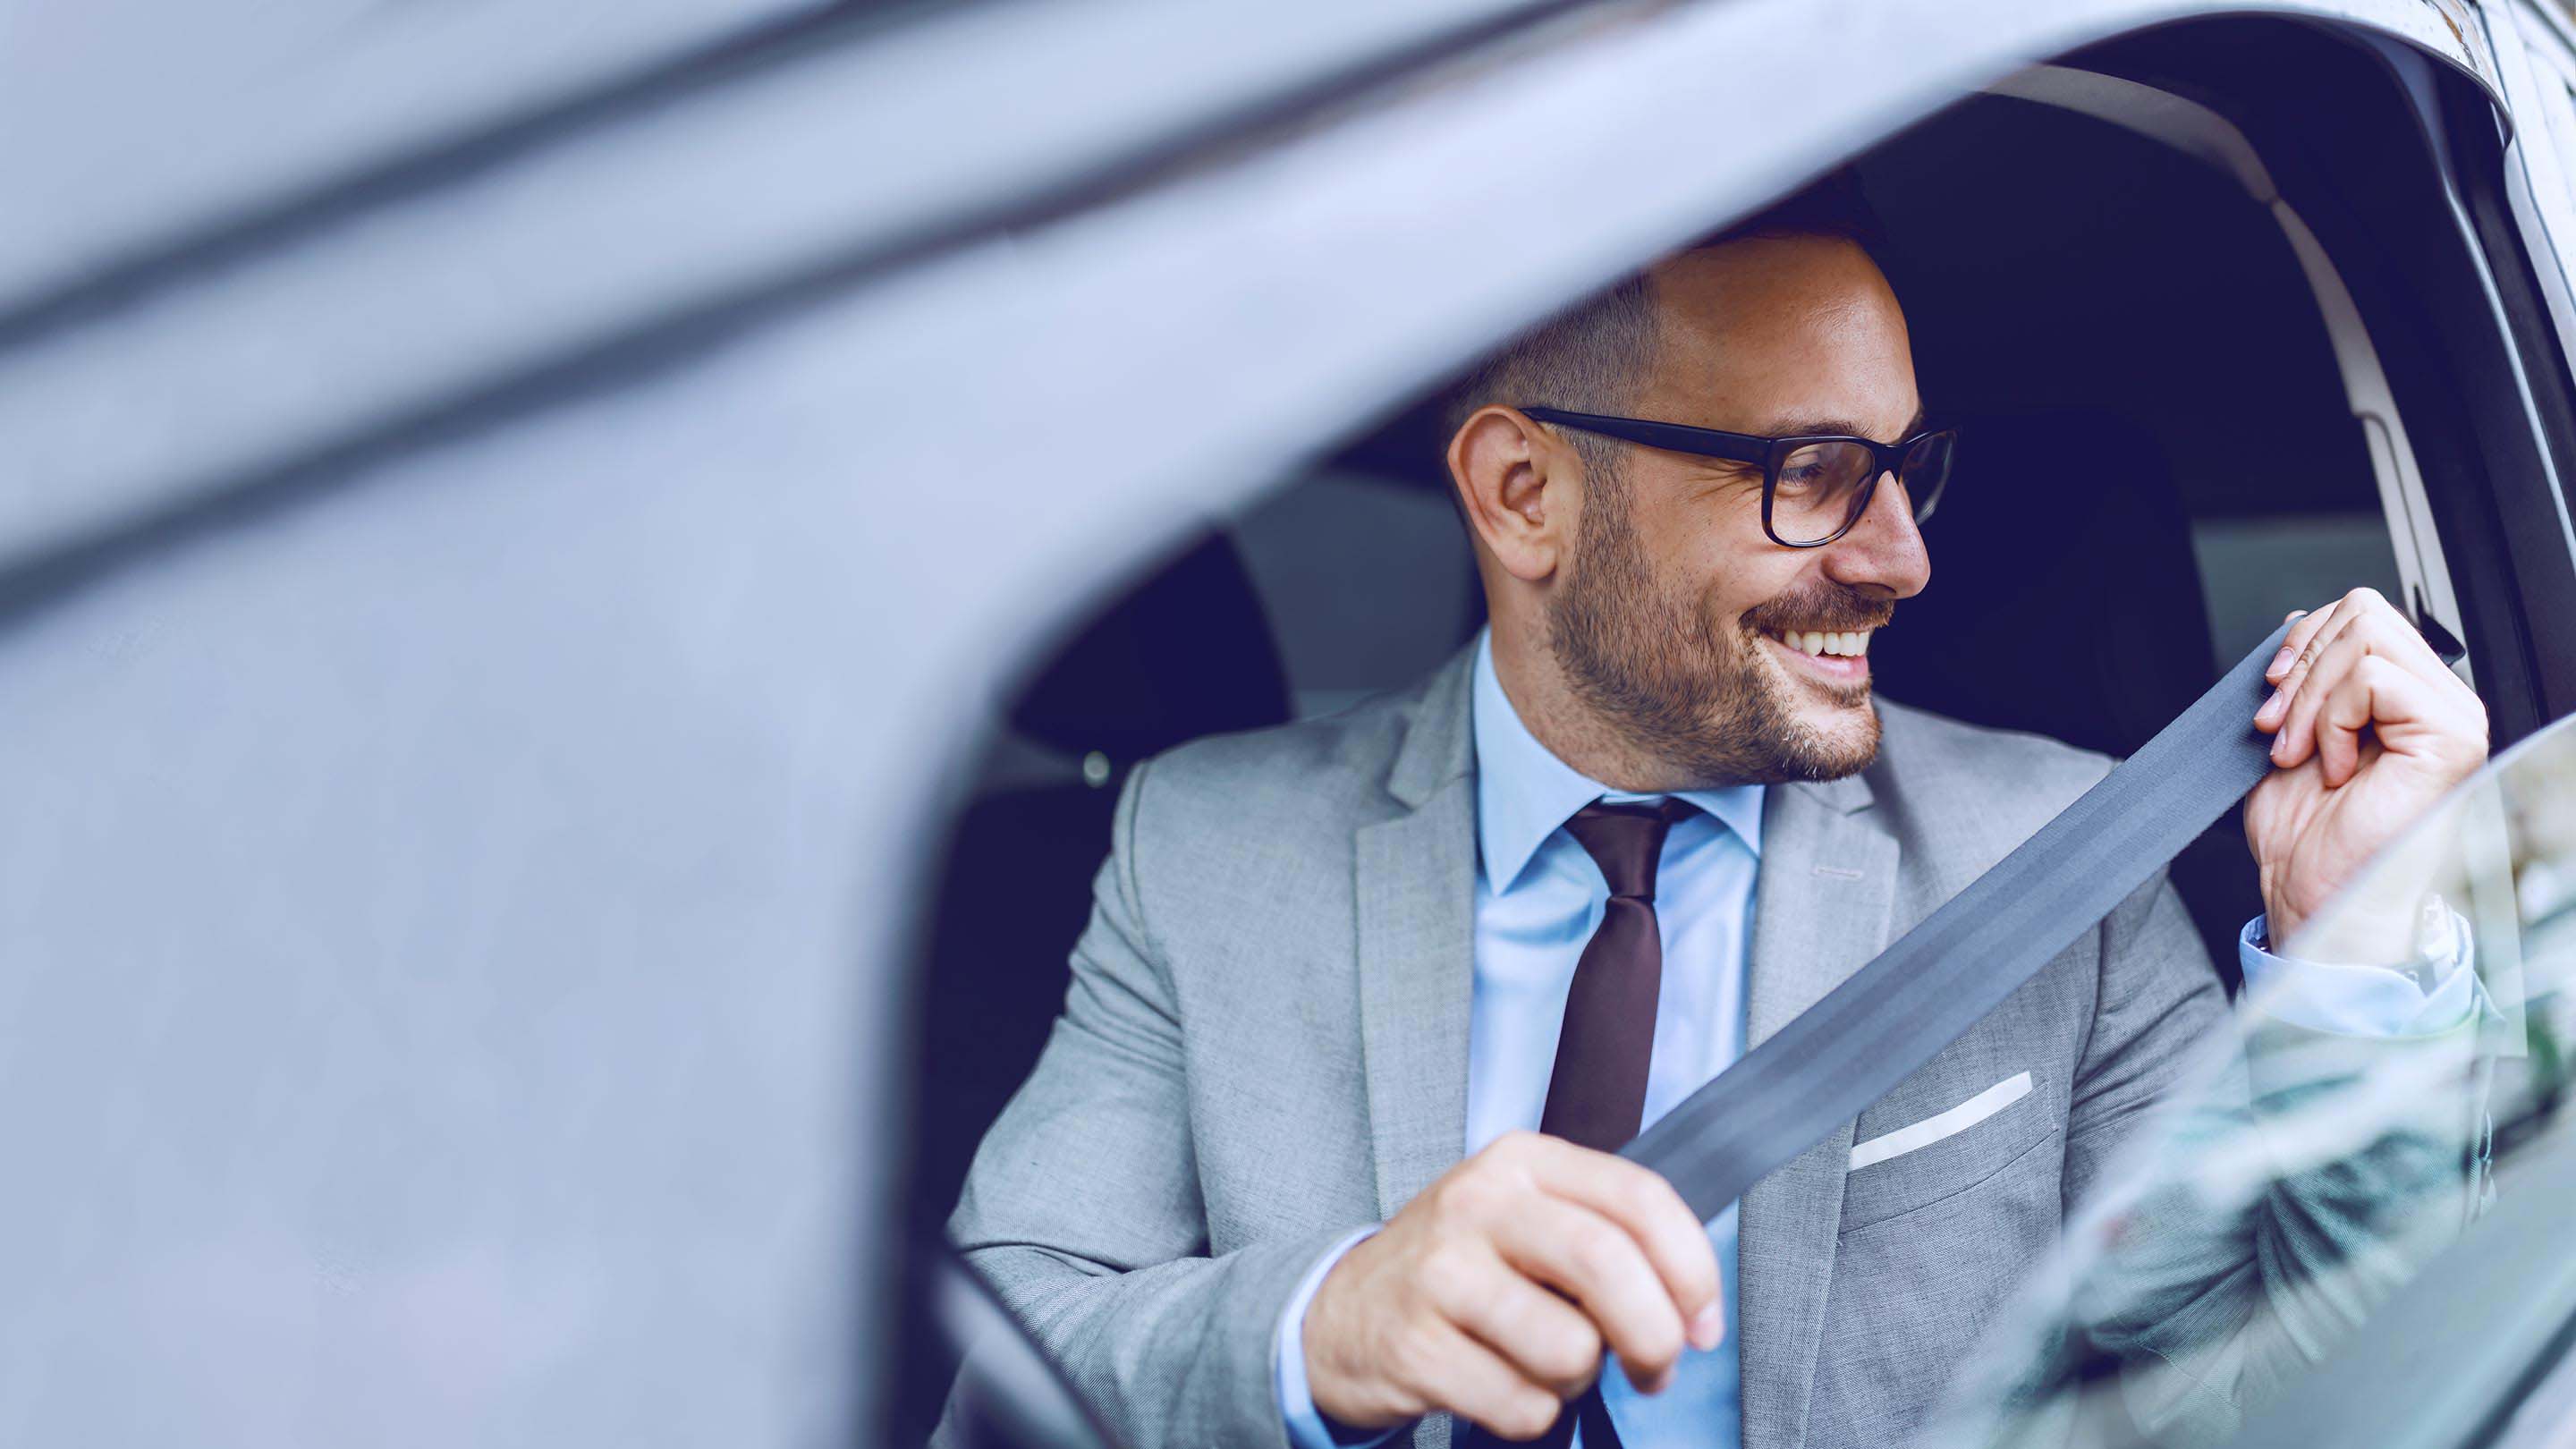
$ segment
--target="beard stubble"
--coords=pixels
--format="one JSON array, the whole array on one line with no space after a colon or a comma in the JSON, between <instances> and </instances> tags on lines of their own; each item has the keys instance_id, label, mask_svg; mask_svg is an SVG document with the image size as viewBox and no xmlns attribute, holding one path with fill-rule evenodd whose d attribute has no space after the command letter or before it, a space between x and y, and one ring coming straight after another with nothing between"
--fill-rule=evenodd
<instances>
[{"instance_id":1,"label":"beard stubble","mask_svg":"<svg viewBox=\"0 0 2576 1449\"><path fill-rule=\"evenodd\" d=\"M1696 598L1659 588L1618 482L1609 482L1586 510L1576 539L1574 569L1546 613L1548 643L1574 697L1633 746L1672 764L1703 786L1831 780L1859 772L1875 759L1881 731L1865 679L1835 701L1864 726L1854 735L1830 735L1801 722L1785 692L1796 687L1759 659L1760 635L1790 626L1872 628L1886 621L1889 606L1839 587L1770 601L1739 620L1715 620Z\"/></svg>"}]
</instances>

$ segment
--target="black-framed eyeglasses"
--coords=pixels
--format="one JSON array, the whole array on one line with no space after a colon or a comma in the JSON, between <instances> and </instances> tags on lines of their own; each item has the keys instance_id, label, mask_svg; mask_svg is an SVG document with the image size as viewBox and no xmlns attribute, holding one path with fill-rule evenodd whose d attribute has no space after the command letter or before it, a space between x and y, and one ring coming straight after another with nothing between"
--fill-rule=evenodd
<instances>
[{"instance_id":1,"label":"black-framed eyeglasses","mask_svg":"<svg viewBox=\"0 0 2576 1449\"><path fill-rule=\"evenodd\" d=\"M1765 532L1775 543L1794 548L1822 547L1844 536L1868 510L1880 478L1892 472L1904 486L1917 525L1931 518L1951 472L1958 429L1929 429L1892 444L1849 435L1758 436L1655 421L1531 407L1522 410L1536 420L1651 447L1759 466L1762 470L1761 516Z\"/></svg>"}]
</instances>

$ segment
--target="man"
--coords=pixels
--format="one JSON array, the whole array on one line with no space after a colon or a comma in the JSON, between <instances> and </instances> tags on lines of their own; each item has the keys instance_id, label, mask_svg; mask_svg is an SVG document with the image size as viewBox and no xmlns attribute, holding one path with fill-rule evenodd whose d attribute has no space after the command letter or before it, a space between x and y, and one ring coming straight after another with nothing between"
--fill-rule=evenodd
<instances>
[{"instance_id":1,"label":"man","mask_svg":"<svg viewBox=\"0 0 2576 1449\"><path fill-rule=\"evenodd\" d=\"M1962 1353L2226 1003L2171 888L2152 881L1985 1020L1850 1125L1702 1225L1663 1181L1610 1153L2005 854L2105 771L2100 758L1871 701L1868 641L1931 576L1918 516L1947 475L1947 439L1924 431L1902 310L1851 229L1793 210L1680 255L1520 341L1468 385L1446 453L1492 619L1477 645L1417 689L1319 722L1193 744L1133 772L1061 1022L1032 1077L983 1144L952 1232L1119 1435L1131 1444L1449 1443L1455 1418L1513 1439L1684 1446L1894 1443L1919 1423ZM2248 804L2272 939L2285 938L2381 844L2484 759L2484 712L2384 600L2359 592L2298 621L2260 716L2279 767ZM2420 1032L2464 1017L2469 974L2450 959L2433 967L2372 1029ZM2254 980L2306 971L2267 952L2259 919L2244 950ZM1801 450L1762 439L1848 434L1849 442ZM2333 994L2323 974L2288 995Z\"/></svg>"}]
</instances>

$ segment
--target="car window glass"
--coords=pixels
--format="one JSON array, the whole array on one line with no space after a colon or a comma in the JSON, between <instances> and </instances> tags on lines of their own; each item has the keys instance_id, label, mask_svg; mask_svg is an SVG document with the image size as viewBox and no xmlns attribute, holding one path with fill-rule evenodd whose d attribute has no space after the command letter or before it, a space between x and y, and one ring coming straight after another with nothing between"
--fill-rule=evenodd
<instances>
[{"instance_id":1,"label":"car window glass","mask_svg":"<svg viewBox=\"0 0 2576 1449\"><path fill-rule=\"evenodd\" d=\"M2576 175L2565 173L2564 162L2571 154L2569 147L2576 139L2576 93L2576 70L2560 36L2560 27L2537 8L2520 13L2520 31L2543 99L2542 110L2568 184L2576 187Z\"/></svg>"},{"instance_id":2,"label":"car window glass","mask_svg":"<svg viewBox=\"0 0 2576 1449\"><path fill-rule=\"evenodd\" d=\"M2278 953L2311 962L2399 956L2420 973L2399 994L2431 1003L2445 988L2429 960L2465 960L2475 980L2454 988L2459 1010L2417 1016L2404 1031L2362 1022L2336 1032L2298 1024L2286 976L2250 988L2189 1079L2138 1131L2101 1192L2072 1206L2065 1243L1974 1357L1933 1437L1940 1443L2115 1445L2302 1442L2453 1443L2534 1392L2576 1311L2576 1274L2559 1267L2565 1202L2576 1187L2576 1131L2564 1109L2576 963L2576 721L2563 721L2499 759L2390 849Z\"/></svg>"}]
</instances>

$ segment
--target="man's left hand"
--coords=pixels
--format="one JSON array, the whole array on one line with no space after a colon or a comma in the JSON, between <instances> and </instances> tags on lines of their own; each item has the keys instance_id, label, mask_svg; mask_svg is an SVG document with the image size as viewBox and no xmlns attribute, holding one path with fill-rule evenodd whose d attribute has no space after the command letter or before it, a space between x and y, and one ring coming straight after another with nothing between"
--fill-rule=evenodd
<instances>
[{"instance_id":1,"label":"man's left hand","mask_svg":"<svg viewBox=\"0 0 2576 1449\"><path fill-rule=\"evenodd\" d=\"M2487 759L2488 725L2483 703L2440 660L2413 625L2376 591L2362 587L2316 613L2293 613L2294 626L2265 675L2277 688L2254 717L2256 728L2276 735L2270 757L2276 767L2248 798L2245 830L2259 867L2272 942L2284 943L2372 857ZM2391 918L2411 918L2416 902L2391 902Z\"/></svg>"}]
</instances>

